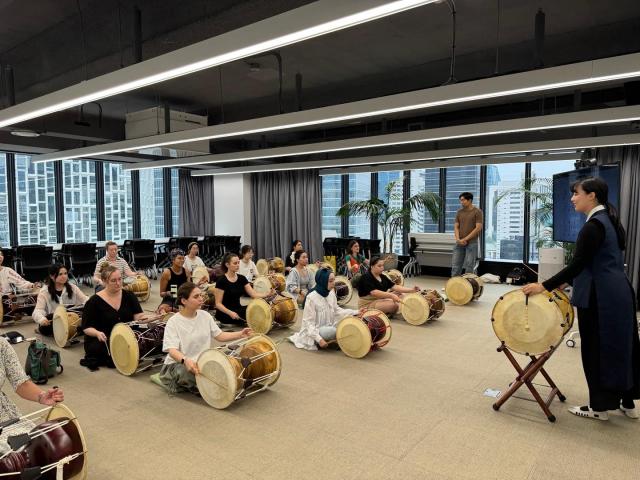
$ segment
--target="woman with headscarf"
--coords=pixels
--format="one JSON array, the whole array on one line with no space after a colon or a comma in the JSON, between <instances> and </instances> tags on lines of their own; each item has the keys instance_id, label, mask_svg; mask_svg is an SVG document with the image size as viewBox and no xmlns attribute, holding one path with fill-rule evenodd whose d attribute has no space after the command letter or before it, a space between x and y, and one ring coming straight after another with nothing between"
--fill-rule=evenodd
<instances>
[{"instance_id":1,"label":"woman with headscarf","mask_svg":"<svg viewBox=\"0 0 640 480\"><path fill-rule=\"evenodd\" d=\"M185 259L185 255L183 250L177 248L172 250L169 255L172 262L171 266L163 271L160 281L160 294L162 301L157 310L158 313L165 314L173 311L176 306L177 292L178 288L184 283L191 280L191 273L184 268Z\"/></svg>"},{"instance_id":2,"label":"woman with headscarf","mask_svg":"<svg viewBox=\"0 0 640 480\"><path fill-rule=\"evenodd\" d=\"M336 340L336 329L338 322L347 316L359 314L357 310L345 309L338 306L334 289L335 279L334 273L326 268L321 268L316 272L315 281L315 286L308 294L305 299L300 331L288 338L297 348L316 351L318 347L327 348L328 342Z\"/></svg>"}]
</instances>

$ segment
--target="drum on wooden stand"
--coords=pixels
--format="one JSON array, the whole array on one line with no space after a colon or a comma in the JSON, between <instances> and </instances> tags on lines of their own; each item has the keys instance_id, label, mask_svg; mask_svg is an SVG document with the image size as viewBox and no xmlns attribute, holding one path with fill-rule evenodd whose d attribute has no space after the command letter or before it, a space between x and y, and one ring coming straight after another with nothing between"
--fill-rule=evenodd
<instances>
[{"instance_id":1,"label":"drum on wooden stand","mask_svg":"<svg viewBox=\"0 0 640 480\"><path fill-rule=\"evenodd\" d=\"M400 286L404 286L404 277L402 273L398 270L396 269L392 269L390 270L382 272L396 285Z\"/></svg>"},{"instance_id":2,"label":"drum on wooden stand","mask_svg":"<svg viewBox=\"0 0 640 480\"><path fill-rule=\"evenodd\" d=\"M162 351L163 340L166 322L174 313L168 313L162 317L162 322L145 324L131 323L119 323L114 326L109 339L109 350L116 369L122 374L128 376L148 369L160 364L164 355Z\"/></svg>"},{"instance_id":3,"label":"drum on wooden stand","mask_svg":"<svg viewBox=\"0 0 640 480\"><path fill-rule=\"evenodd\" d=\"M436 289L427 289L420 292L407 294L402 297L400 312L406 322L412 325L421 325L427 322L440 318L445 310L445 300Z\"/></svg>"},{"instance_id":4,"label":"drum on wooden stand","mask_svg":"<svg viewBox=\"0 0 640 480\"><path fill-rule=\"evenodd\" d=\"M149 279L144 275L137 275L133 281L124 284L122 288L125 290L133 292L136 296L140 302L145 302L149 299L151 292L151 285Z\"/></svg>"},{"instance_id":5,"label":"drum on wooden stand","mask_svg":"<svg viewBox=\"0 0 640 480\"><path fill-rule=\"evenodd\" d=\"M280 273L284 273L285 269L285 265L283 260L279 257L275 257L271 259L270 259L268 263L269 267L268 270L269 272Z\"/></svg>"},{"instance_id":6,"label":"drum on wooden stand","mask_svg":"<svg viewBox=\"0 0 640 480\"><path fill-rule=\"evenodd\" d=\"M465 305L472 300L478 300L483 293L484 285L483 281L476 275L471 273L467 274L466 273L461 276L454 277L448 280L445 286L445 291L450 301L457 305Z\"/></svg>"},{"instance_id":7,"label":"drum on wooden stand","mask_svg":"<svg viewBox=\"0 0 640 480\"><path fill-rule=\"evenodd\" d=\"M264 390L275 383L279 378L281 370L281 359L275 343L263 335L257 335L247 339L238 340L222 347L206 350L198 358L197 362L200 374L196 376L196 382L200 393L207 404L218 409L225 409L234 402Z\"/></svg>"},{"instance_id":8,"label":"drum on wooden stand","mask_svg":"<svg viewBox=\"0 0 640 480\"><path fill-rule=\"evenodd\" d=\"M340 306L345 305L349 303L352 297L353 293L353 288L350 280L345 276L335 276L335 291L337 302Z\"/></svg>"},{"instance_id":9,"label":"drum on wooden stand","mask_svg":"<svg viewBox=\"0 0 640 480\"><path fill-rule=\"evenodd\" d=\"M361 358L367 355L371 351L381 348L389 342L391 337L391 325L387 316L381 311L375 309L371 309L364 312L363 316L348 316L341 320L337 327L336 338L342 352L346 355L353 358Z\"/></svg>"},{"instance_id":10,"label":"drum on wooden stand","mask_svg":"<svg viewBox=\"0 0 640 480\"><path fill-rule=\"evenodd\" d=\"M80 331L81 323L81 317L78 310L74 311L68 310L62 304L55 309L52 321L53 336L56 343L60 348L64 348L78 336L83 332Z\"/></svg>"},{"instance_id":11,"label":"drum on wooden stand","mask_svg":"<svg viewBox=\"0 0 640 480\"><path fill-rule=\"evenodd\" d=\"M247 322L249 327L259 334L267 334L274 326L287 327L292 326L296 320L297 308L295 302L292 298L276 295L262 299L255 299L251 300L247 307Z\"/></svg>"},{"instance_id":12,"label":"drum on wooden stand","mask_svg":"<svg viewBox=\"0 0 640 480\"><path fill-rule=\"evenodd\" d=\"M527 296L520 289L508 292L500 297L493 308L491 320L494 332L500 341L511 351L525 355L538 355L548 351L558 345L566 333L572 328L574 320L574 311L566 294L560 290Z\"/></svg>"},{"instance_id":13,"label":"drum on wooden stand","mask_svg":"<svg viewBox=\"0 0 640 480\"><path fill-rule=\"evenodd\" d=\"M59 478L66 480L83 480L87 478L87 450L84 436L77 418L69 408L61 403L20 417L2 429L2 439L6 441L10 450L0 457L0 478L55 480ZM56 476L60 470L60 477Z\"/></svg>"},{"instance_id":14,"label":"drum on wooden stand","mask_svg":"<svg viewBox=\"0 0 640 480\"><path fill-rule=\"evenodd\" d=\"M259 259L256 263L256 269L259 277L260 276L266 276L269 272L269 264L267 260L263 259Z\"/></svg>"},{"instance_id":15,"label":"drum on wooden stand","mask_svg":"<svg viewBox=\"0 0 640 480\"><path fill-rule=\"evenodd\" d=\"M203 279L205 283L209 283L210 279L209 273L207 268L202 266L198 266L193 269L192 274L192 282L198 286Z\"/></svg>"}]
</instances>

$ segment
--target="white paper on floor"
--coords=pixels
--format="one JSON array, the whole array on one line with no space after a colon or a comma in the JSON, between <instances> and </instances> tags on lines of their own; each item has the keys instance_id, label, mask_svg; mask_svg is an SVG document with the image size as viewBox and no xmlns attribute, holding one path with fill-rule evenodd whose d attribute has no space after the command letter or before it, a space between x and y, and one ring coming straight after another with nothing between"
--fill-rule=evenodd
<instances>
[{"instance_id":1,"label":"white paper on floor","mask_svg":"<svg viewBox=\"0 0 640 480\"><path fill-rule=\"evenodd\" d=\"M484 395L488 397L497 398L501 395L501 391L496 389L487 388L484 392Z\"/></svg>"}]
</instances>

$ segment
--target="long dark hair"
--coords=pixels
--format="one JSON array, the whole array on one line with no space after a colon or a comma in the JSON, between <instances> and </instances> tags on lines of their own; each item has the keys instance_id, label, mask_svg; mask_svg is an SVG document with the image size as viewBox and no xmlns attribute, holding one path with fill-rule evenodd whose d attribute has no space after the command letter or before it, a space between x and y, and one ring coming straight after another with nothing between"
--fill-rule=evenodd
<instances>
[{"instance_id":1,"label":"long dark hair","mask_svg":"<svg viewBox=\"0 0 640 480\"><path fill-rule=\"evenodd\" d=\"M358 244L359 246L359 242L356 240L354 239L350 241L347 246L347 250L349 255L353 255L352 248L353 250L354 245Z\"/></svg>"},{"instance_id":2,"label":"long dark hair","mask_svg":"<svg viewBox=\"0 0 640 480\"><path fill-rule=\"evenodd\" d=\"M292 242L291 251L293 252L295 248L295 246L299 243L303 244L302 243L302 241L298 239L297 239Z\"/></svg>"},{"instance_id":3,"label":"long dark hair","mask_svg":"<svg viewBox=\"0 0 640 480\"><path fill-rule=\"evenodd\" d=\"M234 257L238 257L238 254L231 252L227 252L224 256L221 262L221 268L224 273L228 273L228 268L227 264L231 262L231 261Z\"/></svg>"},{"instance_id":4,"label":"long dark hair","mask_svg":"<svg viewBox=\"0 0 640 480\"><path fill-rule=\"evenodd\" d=\"M57 263L50 266L48 270L47 283L47 290L49 293L51 298L55 303L59 303L59 295L55 287L55 279L59 276L61 268L68 271L66 266L62 264ZM73 294L72 286L67 279L65 286L67 293L68 297L71 298Z\"/></svg>"},{"instance_id":5,"label":"long dark hair","mask_svg":"<svg viewBox=\"0 0 640 480\"><path fill-rule=\"evenodd\" d=\"M572 193L576 193L577 188L580 187L586 194L594 193L598 203L604 206L613 225L616 231L619 246L622 251L626 248L625 230L620 221L617 211L608 201L608 185L603 179L596 177L589 177L587 178L580 179L571 185L571 189Z\"/></svg>"},{"instance_id":6,"label":"long dark hair","mask_svg":"<svg viewBox=\"0 0 640 480\"><path fill-rule=\"evenodd\" d=\"M302 250L296 251L294 255L294 261L296 265L297 265L302 255L307 253L303 248Z\"/></svg>"}]
</instances>

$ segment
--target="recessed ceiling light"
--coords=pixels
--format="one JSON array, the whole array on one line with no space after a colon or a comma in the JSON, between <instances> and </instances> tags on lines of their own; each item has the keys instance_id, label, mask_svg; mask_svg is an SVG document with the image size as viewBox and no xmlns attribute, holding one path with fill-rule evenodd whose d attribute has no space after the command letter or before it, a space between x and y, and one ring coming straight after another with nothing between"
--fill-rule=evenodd
<instances>
[{"instance_id":1,"label":"recessed ceiling light","mask_svg":"<svg viewBox=\"0 0 640 480\"><path fill-rule=\"evenodd\" d=\"M40 136L40 133L30 130L12 130L10 133L15 136L22 137L34 138Z\"/></svg>"}]
</instances>

